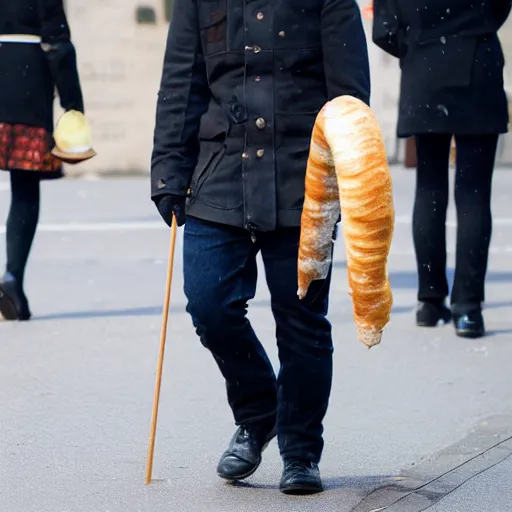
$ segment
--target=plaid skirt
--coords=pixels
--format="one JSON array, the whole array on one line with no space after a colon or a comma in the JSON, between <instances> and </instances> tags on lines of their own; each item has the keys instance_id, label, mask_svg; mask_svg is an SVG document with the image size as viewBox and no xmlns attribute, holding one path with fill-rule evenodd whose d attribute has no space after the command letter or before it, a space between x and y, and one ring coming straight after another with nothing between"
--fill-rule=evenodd
<instances>
[{"instance_id":1,"label":"plaid skirt","mask_svg":"<svg viewBox=\"0 0 512 512\"><path fill-rule=\"evenodd\" d=\"M17 170L38 173L41 179L56 179L63 176L62 165L61 161L52 155L53 142L51 134L45 128L16 124L0 123L0 170Z\"/></svg>"}]
</instances>

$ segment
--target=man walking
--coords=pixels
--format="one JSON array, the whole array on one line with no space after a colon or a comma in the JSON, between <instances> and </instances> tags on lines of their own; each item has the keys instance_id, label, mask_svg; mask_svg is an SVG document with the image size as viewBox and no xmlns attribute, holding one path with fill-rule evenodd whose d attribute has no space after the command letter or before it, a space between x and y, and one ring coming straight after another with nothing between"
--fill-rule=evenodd
<instances>
[{"instance_id":1,"label":"man walking","mask_svg":"<svg viewBox=\"0 0 512 512\"><path fill-rule=\"evenodd\" d=\"M174 214L180 226L184 224L184 277L187 308L202 344L210 350L226 382L228 400L238 428L217 467L218 476L228 480L242 480L257 470L264 449L276 434L284 466L280 487L284 493L301 494L323 491L318 466L323 448L323 420L328 406L332 375L332 351L331 326L327 318L330 279L314 282L304 300L297 298L297 263L306 166L314 119L325 102L340 95L352 95L369 104L370 88L368 54L359 8L353 0L175 0L158 99L151 173L152 197L164 221L170 225ZM246 316L247 302L255 296L257 276L256 255L261 251L271 298L281 367L277 377Z\"/></svg>"}]
</instances>

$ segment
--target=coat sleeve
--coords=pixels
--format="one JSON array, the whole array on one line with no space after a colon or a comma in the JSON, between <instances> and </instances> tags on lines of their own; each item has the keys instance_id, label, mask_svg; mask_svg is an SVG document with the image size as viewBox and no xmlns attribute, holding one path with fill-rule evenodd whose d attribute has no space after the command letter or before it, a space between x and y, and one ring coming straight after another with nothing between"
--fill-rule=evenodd
<instances>
[{"instance_id":1,"label":"coat sleeve","mask_svg":"<svg viewBox=\"0 0 512 512\"><path fill-rule=\"evenodd\" d=\"M186 195L198 159L199 147L199 132L202 115L207 111L211 95L208 83L199 30L197 0L175 0L167 41L162 74L156 109L156 122L154 132L154 143L151 162L151 195L153 199L165 194Z\"/></svg>"},{"instance_id":2,"label":"coat sleeve","mask_svg":"<svg viewBox=\"0 0 512 512\"><path fill-rule=\"evenodd\" d=\"M76 51L71 39L71 35L63 5L63 0L39 0L39 11L41 27L42 48L45 53L59 96L61 106L65 111L72 110L84 111L83 97L78 72Z\"/></svg>"},{"instance_id":3,"label":"coat sleeve","mask_svg":"<svg viewBox=\"0 0 512 512\"><path fill-rule=\"evenodd\" d=\"M492 0L492 6L494 13L494 15L498 23L498 27L502 28L501 27L507 20L509 16L512 9L512 0Z\"/></svg>"},{"instance_id":4,"label":"coat sleeve","mask_svg":"<svg viewBox=\"0 0 512 512\"><path fill-rule=\"evenodd\" d=\"M398 13L392 0L374 0L373 13L372 39L375 44L387 53L395 57L399 58L403 56L403 49L401 43L401 32Z\"/></svg>"},{"instance_id":5,"label":"coat sleeve","mask_svg":"<svg viewBox=\"0 0 512 512\"><path fill-rule=\"evenodd\" d=\"M332 99L342 95L349 95L357 98L369 105L370 99L370 70L367 43L362 22L361 13L356 0L325 0L321 20L322 41L328 97Z\"/></svg>"}]
</instances>

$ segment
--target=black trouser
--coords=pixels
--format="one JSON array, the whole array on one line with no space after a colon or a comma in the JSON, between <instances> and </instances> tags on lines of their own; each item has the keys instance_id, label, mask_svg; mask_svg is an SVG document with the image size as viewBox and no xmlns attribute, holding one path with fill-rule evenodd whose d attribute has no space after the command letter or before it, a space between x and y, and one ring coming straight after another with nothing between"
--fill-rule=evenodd
<instances>
[{"instance_id":1,"label":"black trouser","mask_svg":"<svg viewBox=\"0 0 512 512\"><path fill-rule=\"evenodd\" d=\"M24 273L38 223L40 203L40 180L37 174L33 174L28 171L10 171L11 189L11 203L6 228L7 267L7 271L14 275L19 285L23 286Z\"/></svg>"},{"instance_id":2,"label":"black trouser","mask_svg":"<svg viewBox=\"0 0 512 512\"><path fill-rule=\"evenodd\" d=\"M189 217L185 226L184 239L184 267L185 291L188 301L187 309L204 346L211 351L226 381L228 399L237 425L264 424L273 426L276 421L279 445L283 458L297 458L318 462L323 448L322 422L327 409L331 387L332 369L332 353L331 326L326 318L330 280L313 283L307 297L302 301L297 298L297 267L299 228L282 229L267 233L257 233L255 243L246 230L206 222ZM256 255L260 250L263 258L267 282L271 295L271 306L276 324L276 334L281 367L277 380L266 353L246 317L247 302L255 296L257 273Z\"/></svg>"},{"instance_id":3,"label":"black trouser","mask_svg":"<svg viewBox=\"0 0 512 512\"><path fill-rule=\"evenodd\" d=\"M484 287L492 229L491 202L492 180L498 135L480 136L455 136L456 148L455 200L457 215L457 236L455 276L451 296L452 311L459 314L480 308L484 298ZM449 194L449 159L451 136L442 134L417 135L416 141L418 160L416 193L413 216L413 233L419 280L418 301L442 301L448 296L448 286L446 274L446 217Z\"/></svg>"}]
</instances>

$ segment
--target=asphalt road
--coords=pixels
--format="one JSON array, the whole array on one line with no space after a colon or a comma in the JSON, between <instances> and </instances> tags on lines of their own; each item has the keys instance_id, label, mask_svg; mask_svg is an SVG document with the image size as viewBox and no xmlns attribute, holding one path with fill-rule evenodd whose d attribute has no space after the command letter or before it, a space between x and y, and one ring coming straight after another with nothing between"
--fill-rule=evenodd
<instances>
[{"instance_id":1,"label":"asphalt road","mask_svg":"<svg viewBox=\"0 0 512 512\"><path fill-rule=\"evenodd\" d=\"M369 351L356 340L347 288L342 240L337 246L331 305L335 342L335 376L330 408L325 424L325 453L320 467L328 490L320 496L301 498L285 497L277 489L282 467L275 442L269 447L259 471L242 485L227 485L216 477L215 466L234 429L221 378L208 352L199 343L186 313L181 274L181 236L178 243L152 485L143 485L164 291L169 234L148 199L149 185L146 179L78 180L44 183L41 222L25 281L35 319L23 324L0 322L0 512L264 512L419 511L431 507L432 512L511 511L512 497L506 490L512 476L508 440L512 436L510 368L512 359L512 208L512 171L500 170L496 173L493 200L495 220L487 288L486 320L489 336L476 342L456 338L451 327L418 330L414 324L416 279L411 237L411 210L414 181L412 172L393 168L397 221L390 266L395 302L394 314L381 345ZM263 280L248 313L273 362L278 365L267 292ZM4 254L3 225L9 202L7 175L0 173L0 264ZM449 228L450 266L454 258L454 229Z\"/></svg>"}]
</instances>

